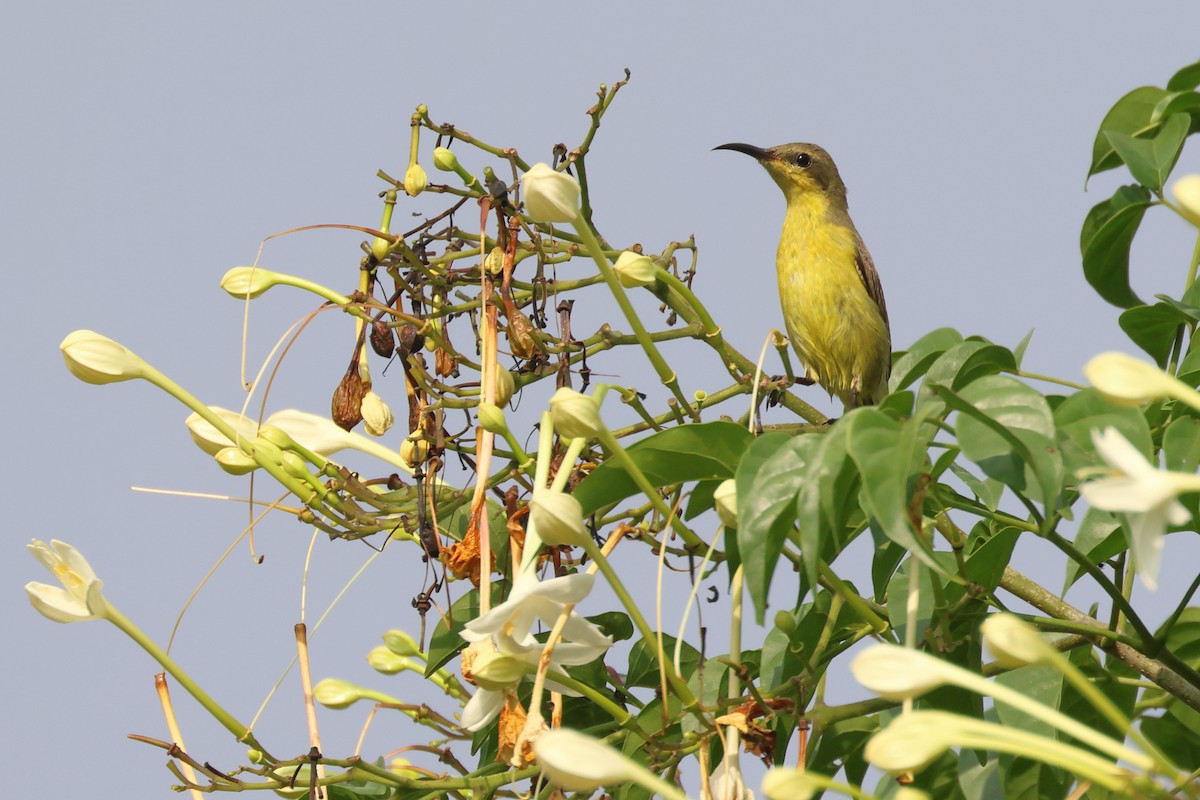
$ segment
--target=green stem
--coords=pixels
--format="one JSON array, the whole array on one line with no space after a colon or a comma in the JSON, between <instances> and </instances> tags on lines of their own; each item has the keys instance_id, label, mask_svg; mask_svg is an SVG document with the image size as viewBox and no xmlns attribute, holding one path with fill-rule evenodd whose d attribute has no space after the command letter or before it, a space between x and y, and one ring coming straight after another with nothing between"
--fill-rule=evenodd
<instances>
[{"instance_id":1,"label":"green stem","mask_svg":"<svg viewBox=\"0 0 1200 800\"><path fill-rule=\"evenodd\" d=\"M172 659L159 646L108 601L104 617L133 640L154 659L219 722L240 741L265 754L268 761L274 761L255 738L250 729L235 718L213 699Z\"/></svg>"},{"instance_id":2,"label":"green stem","mask_svg":"<svg viewBox=\"0 0 1200 800\"><path fill-rule=\"evenodd\" d=\"M618 277L607 259L602 253L602 248L588 222L577 216L574 226L604 278L618 304L634 331L639 343L646 354L660 379L669 389L684 409L695 419L696 413L679 386L677 376L659 352L633 307Z\"/></svg>"}]
</instances>

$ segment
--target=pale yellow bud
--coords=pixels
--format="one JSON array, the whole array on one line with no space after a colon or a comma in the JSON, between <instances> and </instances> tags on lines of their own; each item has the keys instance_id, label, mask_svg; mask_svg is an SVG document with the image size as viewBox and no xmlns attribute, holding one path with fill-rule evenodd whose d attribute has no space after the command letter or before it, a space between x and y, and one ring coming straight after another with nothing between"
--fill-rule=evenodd
<instances>
[{"instance_id":1,"label":"pale yellow bud","mask_svg":"<svg viewBox=\"0 0 1200 800\"><path fill-rule=\"evenodd\" d=\"M550 409L555 430L564 438L590 437L595 436L603 427L599 412L599 406L594 398L580 393L567 387L563 387L558 389L549 402Z\"/></svg>"},{"instance_id":2,"label":"pale yellow bud","mask_svg":"<svg viewBox=\"0 0 1200 800\"><path fill-rule=\"evenodd\" d=\"M553 546L581 546L589 534L582 520L582 506L573 496L549 490L538 490L529 502L530 518L537 533L544 543Z\"/></svg>"},{"instance_id":3,"label":"pale yellow bud","mask_svg":"<svg viewBox=\"0 0 1200 800\"><path fill-rule=\"evenodd\" d=\"M383 639L385 646L394 653L401 656L420 656L421 651L416 640L407 632L397 629L391 629L384 634Z\"/></svg>"},{"instance_id":4,"label":"pale yellow bud","mask_svg":"<svg viewBox=\"0 0 1200 800\"><path fill-rule=\"evenodd\" d=\"M378 394L369 390L364 397L360 406L360 411L363 419L365 432L372 436L379 437L384 435L392 426L394 422L393 412Z\"/></svg>"},{"instance_id":5,"label":"pale yellow bud","mask_svg":"<svg viewBox=\"0 0 1200 800\"><path fill-rule=\"evenodd\" d=\"M147 364L131 351L114 340L89 330L78 330L71 333L61 342L60 347L66 366L71 373L84 382L100 385L145 377Z\"/></svg>"},{"instance_id":6,"label":"pale yellow bud","mask_svg":"<svg viewBox=\"0 0 1200 800\"><path fill-rule=\"evenodd\" d=\"M497 406L502 407L506 406L513 396L515 389L515 381L511 372L497 364L495 374L495 402Z\"/></svg>"},{"instance_id":7,"label":"pale yellow bud","mask_svg":"<svg viewBox=\"0 0 1200 800\"><path fill-rule=\"evenodd\" d=\"M1172 187L1172 191L1185 217L1195 225L1200 226L1200 174L1189 174L1176 181Z\"/></svg>"},{"instance_id":8,"label":"pale yellow bud","mask_svg":"<svg viewBox=\"0 0 1200 800\"><path fill-rule=\"evenodd\" d=\"M235 298L243 299L247 297L255 298L261 295L278 282L278 274L269 270L257 267L239 266L228 270L220 281L220 287Z\"/></svg>"},{"instance_id":9,"label":"pale yellow bud","mask_svg":"<svg viewBox=\"0 0 1200 800\"><path fill-rule=\"evenodd\" d=\"M492 275L500 275L503 271L505 255L503 248L497 246L490 251L485 259L484 267L487 272Z\"/></svg>"},{"instance_id":10,"label":"pale yellow bud","mask_svg":"<svg viewBox=\"0 0 1200 800\"><path fill-rule=\"evenodd\" d=\"M428 457L430 446L428 440L418 431L409 435L400 446L400 455L403 461L414 469L425 461Z\"/></svg>"},{"instance_id":11,"label":"pale yellow bud","mask_svg":"<svg viewBox=\"0 0 1200 800\"><path fill-rule=\"evenodd\" d=\"M419 164L414 161L408 168L405 174L404 181L404 187L405 191L409 196L414 197L424 191L428 183L427 175L425 171Z\"/></svg>"},{"instance_id":12,"label":"pale yellow bud","mask_svg":"<svg viewBox=\"0 0 1200 800\"><path fill-rule=\"evenodd\" d=\"M457 170L458 166L458 160L454 153L448 149L443 147L436 147L433 152L433 163L437 169L448 172Z\"/></svg>"},{"instance_id":13,"label":"pale yellow bud","mask_svg":"<svg viewBox=\"0 0 1200 800\"><path fill-rule=\"evenodd\" d=\"M736 482L732 479L727 479L718 486L713 495L715 509L718 516L724 525L732 528L737 527L737 499Z\"/></svg>"},{"instance_id":14,"label":"pale yellow bud","mask_svg":"<svg viewBox=\"0 0 1200 800\"><path fill-rule=\"evenodd\" d=\"M326 707L340 709L348 707L363 696L361 688L343 680L332 678L325 678L313 687L313 698Z\"/></svg>"},{"instance_id":15,"label":"pale yellow bud","mask_svg":"<svg viewBox=\"0 0 1200 800\"><path fill-rule=\"evenodd\" d=\"M504 412L497 406L493 404L482 402L477 409L477 413L480 426L485 430L494 434L503 435L507 428Z\"/></svg>"},{"instance_id":16,"label":"pale yellow bud","mask_svg":"<svg viewBox=\"0 0 1200 800\"><path fill-rule=\"evenodd\" d=\"M581 190L578 181L573 177L555 170L543 162L530 168L521 178L526 214L535 221L552 223L575 221L579 213Z\"/></svg>"},{"instance_id":17,"label":"pale yellow bud","mask_svg":"<svg viewBox=\"0 0 1200 800\"><path fill-rule=\"evenodd\" d=\"M621 253L613 268L624 288L633 288L654 284L657 274L657 268L653 261L647 256L627 250Z\"/></svg>"},{"instance_id":18,"label":"pale yellow bud","mask_svg":"<svg viewBox=\"0 0 1200 800\"><path fill-rule=\"evenodd\" d=\"M231 446L221 449L215 454L214 458L219 467L224 471L235 476L245 475L257 469L259 465L255 459L243 452L240 448Z\"/></svg>"}]
</instances>

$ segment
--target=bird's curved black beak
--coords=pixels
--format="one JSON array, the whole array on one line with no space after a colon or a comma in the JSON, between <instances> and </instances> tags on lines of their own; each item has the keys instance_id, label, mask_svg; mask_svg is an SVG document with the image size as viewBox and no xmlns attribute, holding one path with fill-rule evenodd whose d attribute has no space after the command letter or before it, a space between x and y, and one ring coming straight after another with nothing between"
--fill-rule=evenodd
<instances>
[{"instance_id":1,"label":"bird's curved black beak","mask_svg":"<svg viewBox=\"0 0 1200 800\"><path fill-rule=\"evenodd\" d=\"M751 145L742 143L726 143L713 148L713 150L729 150L739 152L750 156L758 160L770 159L774 156L766 149Z\"/></svg>"}]
</instances>

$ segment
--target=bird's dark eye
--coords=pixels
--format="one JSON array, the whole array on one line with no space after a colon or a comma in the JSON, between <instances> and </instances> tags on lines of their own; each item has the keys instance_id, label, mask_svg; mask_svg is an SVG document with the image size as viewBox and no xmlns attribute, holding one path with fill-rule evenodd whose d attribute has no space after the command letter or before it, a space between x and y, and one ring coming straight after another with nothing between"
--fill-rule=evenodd
<instances>
[{"instance_id":1,"label":"bird's dark eye","mask_svg":"<svg viewBox=\"0 0 1200 800\"><path fill-rule=\"evenodd\" d=\"M810 154L806 153L800 153L794 160L796 165L802 168L808 168L812 162L812 158Z\"/></svg>"}]
</instances>

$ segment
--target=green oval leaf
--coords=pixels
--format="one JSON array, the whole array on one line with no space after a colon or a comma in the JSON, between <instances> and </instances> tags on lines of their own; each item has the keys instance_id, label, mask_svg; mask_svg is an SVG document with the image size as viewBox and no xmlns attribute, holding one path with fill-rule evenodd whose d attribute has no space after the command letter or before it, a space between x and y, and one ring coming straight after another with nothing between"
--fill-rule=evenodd
<instances>
[{"instance_id":1,"label":"green oval leaf","mask_svg":"<svg viewBox=\"0 0 1200 800\"><path fill-rule=\"evenodd\" d=\"M1094 206L1086 217L1081 233L1081 248L1085 277L1090 285L1108 302L1119 307L1128 308L1142 303L1129 284L1129 257L1131 244L1146 210L1153 204L1149 190L1142 186L1129 185L1118 188L1111 198Z\"/></svg>"},{"instance_id":2,"label":"green oval leaf","mask_svg":"<svg viewBox=\"0 0 1200 800\"><path fill-rule=\"evenodd\" d=\"M1088 172L1088 177L1118 166L1122 161L1112 146L1107 134L1114 133L1136 136L1144 134L1154 129L1154 112L1159 102L1168 92L1158 87L1144 86L1131 91L1117 101L1102 121L1093 146L1092 162Z\"/></svg>"}]
</instances>

